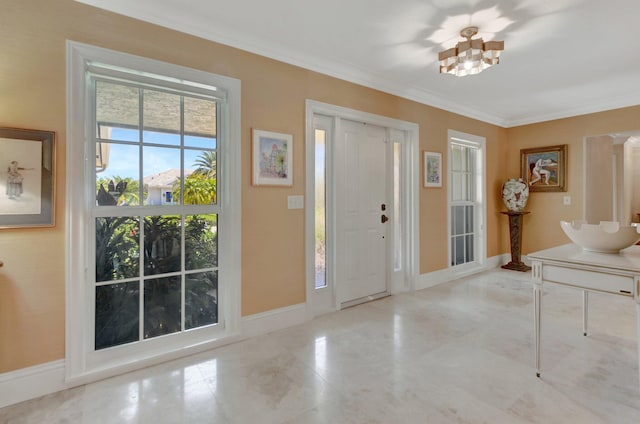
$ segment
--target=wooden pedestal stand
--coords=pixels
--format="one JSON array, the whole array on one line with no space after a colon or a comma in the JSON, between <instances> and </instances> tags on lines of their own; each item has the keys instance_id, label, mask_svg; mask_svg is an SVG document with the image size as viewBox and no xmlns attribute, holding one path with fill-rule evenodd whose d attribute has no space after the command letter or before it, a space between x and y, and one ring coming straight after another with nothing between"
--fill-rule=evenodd
<instances>
[{"instance_id":1,"label":"wooden pedestal stand","mask_svg":"<svg viewBox=\"0 0 640 424\"><path fill-rule=\"evenodd\" d=\"M511 251L511 261L507 264L502 266L502 268L512 270L524 272L529 271L531 268L521 261L521 253L523 225L523 215L530 213L531 212L514 212L510 211L508 212L501 212L501 213L509 216L509 227Z\"/></svg>"}]
</instances>

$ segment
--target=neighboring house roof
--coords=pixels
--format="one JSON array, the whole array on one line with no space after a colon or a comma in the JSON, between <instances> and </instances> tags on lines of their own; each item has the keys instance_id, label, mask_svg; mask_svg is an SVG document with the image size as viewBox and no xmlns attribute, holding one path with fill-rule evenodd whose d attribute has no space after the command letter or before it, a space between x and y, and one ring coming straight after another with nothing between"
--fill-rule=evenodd
<instances>
[{"instance_id":1,"label":"neighboring house roof","mask_svg":"<svg viewBox=\"0 0 640 424\"><path fill-rule=\"evenodd\" d=\"M149 187L171 187L180 177L180 168L173 168L162 172L148 176L143 177L143 184ZM193 173L194 171L190 169L185 169L185 177L187 177Z\"/></svg>"}]
</instances>

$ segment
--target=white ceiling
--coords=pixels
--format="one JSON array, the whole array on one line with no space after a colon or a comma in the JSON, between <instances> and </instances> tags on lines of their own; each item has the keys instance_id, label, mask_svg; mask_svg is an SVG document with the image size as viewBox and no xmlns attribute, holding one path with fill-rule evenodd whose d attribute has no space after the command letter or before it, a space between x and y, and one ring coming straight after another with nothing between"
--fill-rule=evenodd
<instances>
[{"instance_id":1,"label":"white ceiling","mask_svg":"<svg viewBox=\"0 0 640 424\"><path fill-rule=\"evenodd\" d=\"M377 89L440 108L506 127L640 104L640 0L285 0L76 0L109 10ZM470 25L478 26L482 37L486 40L504 40L505 47L500 64L474 76L460 78L438 73L437 52L451 47L460 39L459 30Z\"/></svg>"}]
</instances>

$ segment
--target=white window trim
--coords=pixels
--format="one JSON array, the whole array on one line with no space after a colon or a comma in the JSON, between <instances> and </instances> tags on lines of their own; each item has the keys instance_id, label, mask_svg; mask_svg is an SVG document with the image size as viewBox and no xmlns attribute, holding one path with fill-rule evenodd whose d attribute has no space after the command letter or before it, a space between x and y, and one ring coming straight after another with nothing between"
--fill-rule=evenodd
<instances>
[{"instance_id":1,"label":"white window trim","mask_svg":"<svg viewBox=\"0 0 640 424\"><path fill-rule=\"evenodd\" d=\"M229 342L239 336L240 327L241 263L241 199L240 146L240 95L241 85L239 80L71 41L67 41L67 101L66 250L66 357L65 376L68 383L82 383L128 371L205 350ZM88 286L86 276L90 272L87 243L85 235L89 217L88 210L95 197L88 182L93 164L87 144L88 137L85 117L90 109L85 75L88 64L98 62L154 74L160 74L205 85L223 88L227 92L226 107L221 108L221 131L219 141L221 158L219 172L222 177L221 195L218 200L224 211L218 235L219 244L225 248L219 251L219 280L221 284L220 296L223 300L219 322L224 323L222 330L214 338L190 340L187 336L171 346L166 340L151 340L142 348L130 350L127 355L111 355L111 362L99 363L89 361L88 346L93 346L93 339L87 340L92 332L87 327L94 322L86 319Z\"/></svg>"},{"instance_id":2,"label":"white window trim","mask_svg":"<svg viewBox=\"0 0 640 424\"><path fill-rule=\"evenodd\" d=\"M447 205L447 236L448 266L455 278L477 272L485 268L487 259L486 213L487 196L486 187L486 138L453 130L448 130L447 146L448 166L447 178L448 182ZM481 202L479 206L481 217L475 224L474 230L478 236L475 245L475 260L469 263L453 266L451 264L452 260L451 255L451 231L452 219L451 212L452 192L451 171L452 167L451 146L452 142L469 145L478 149L478 159L479 165L476 171L476 178L480 178Z\"/></svg>"}]
</instances>

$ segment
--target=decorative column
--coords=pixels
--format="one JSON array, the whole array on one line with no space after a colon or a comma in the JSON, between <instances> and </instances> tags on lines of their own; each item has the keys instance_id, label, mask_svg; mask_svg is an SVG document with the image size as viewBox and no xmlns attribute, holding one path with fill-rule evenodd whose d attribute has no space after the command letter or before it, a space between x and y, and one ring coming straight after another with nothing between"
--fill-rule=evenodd
<instances>
[{"instance_id":1,"label":"decorative column","mask_svg":"<svg viewBox=\"0 0 640 424\"><path fill-rule=\"evenodd\" d=\"M523 225L523 215L530 213L531 212L515 211L510 211L506 212L501 212L501 213L509 216L509 227L511 251L511 261L507 264L502 266L502 268L524 272L529 271L531 268L521 261L521 253Z\"/></svg>"}]
</instances>

